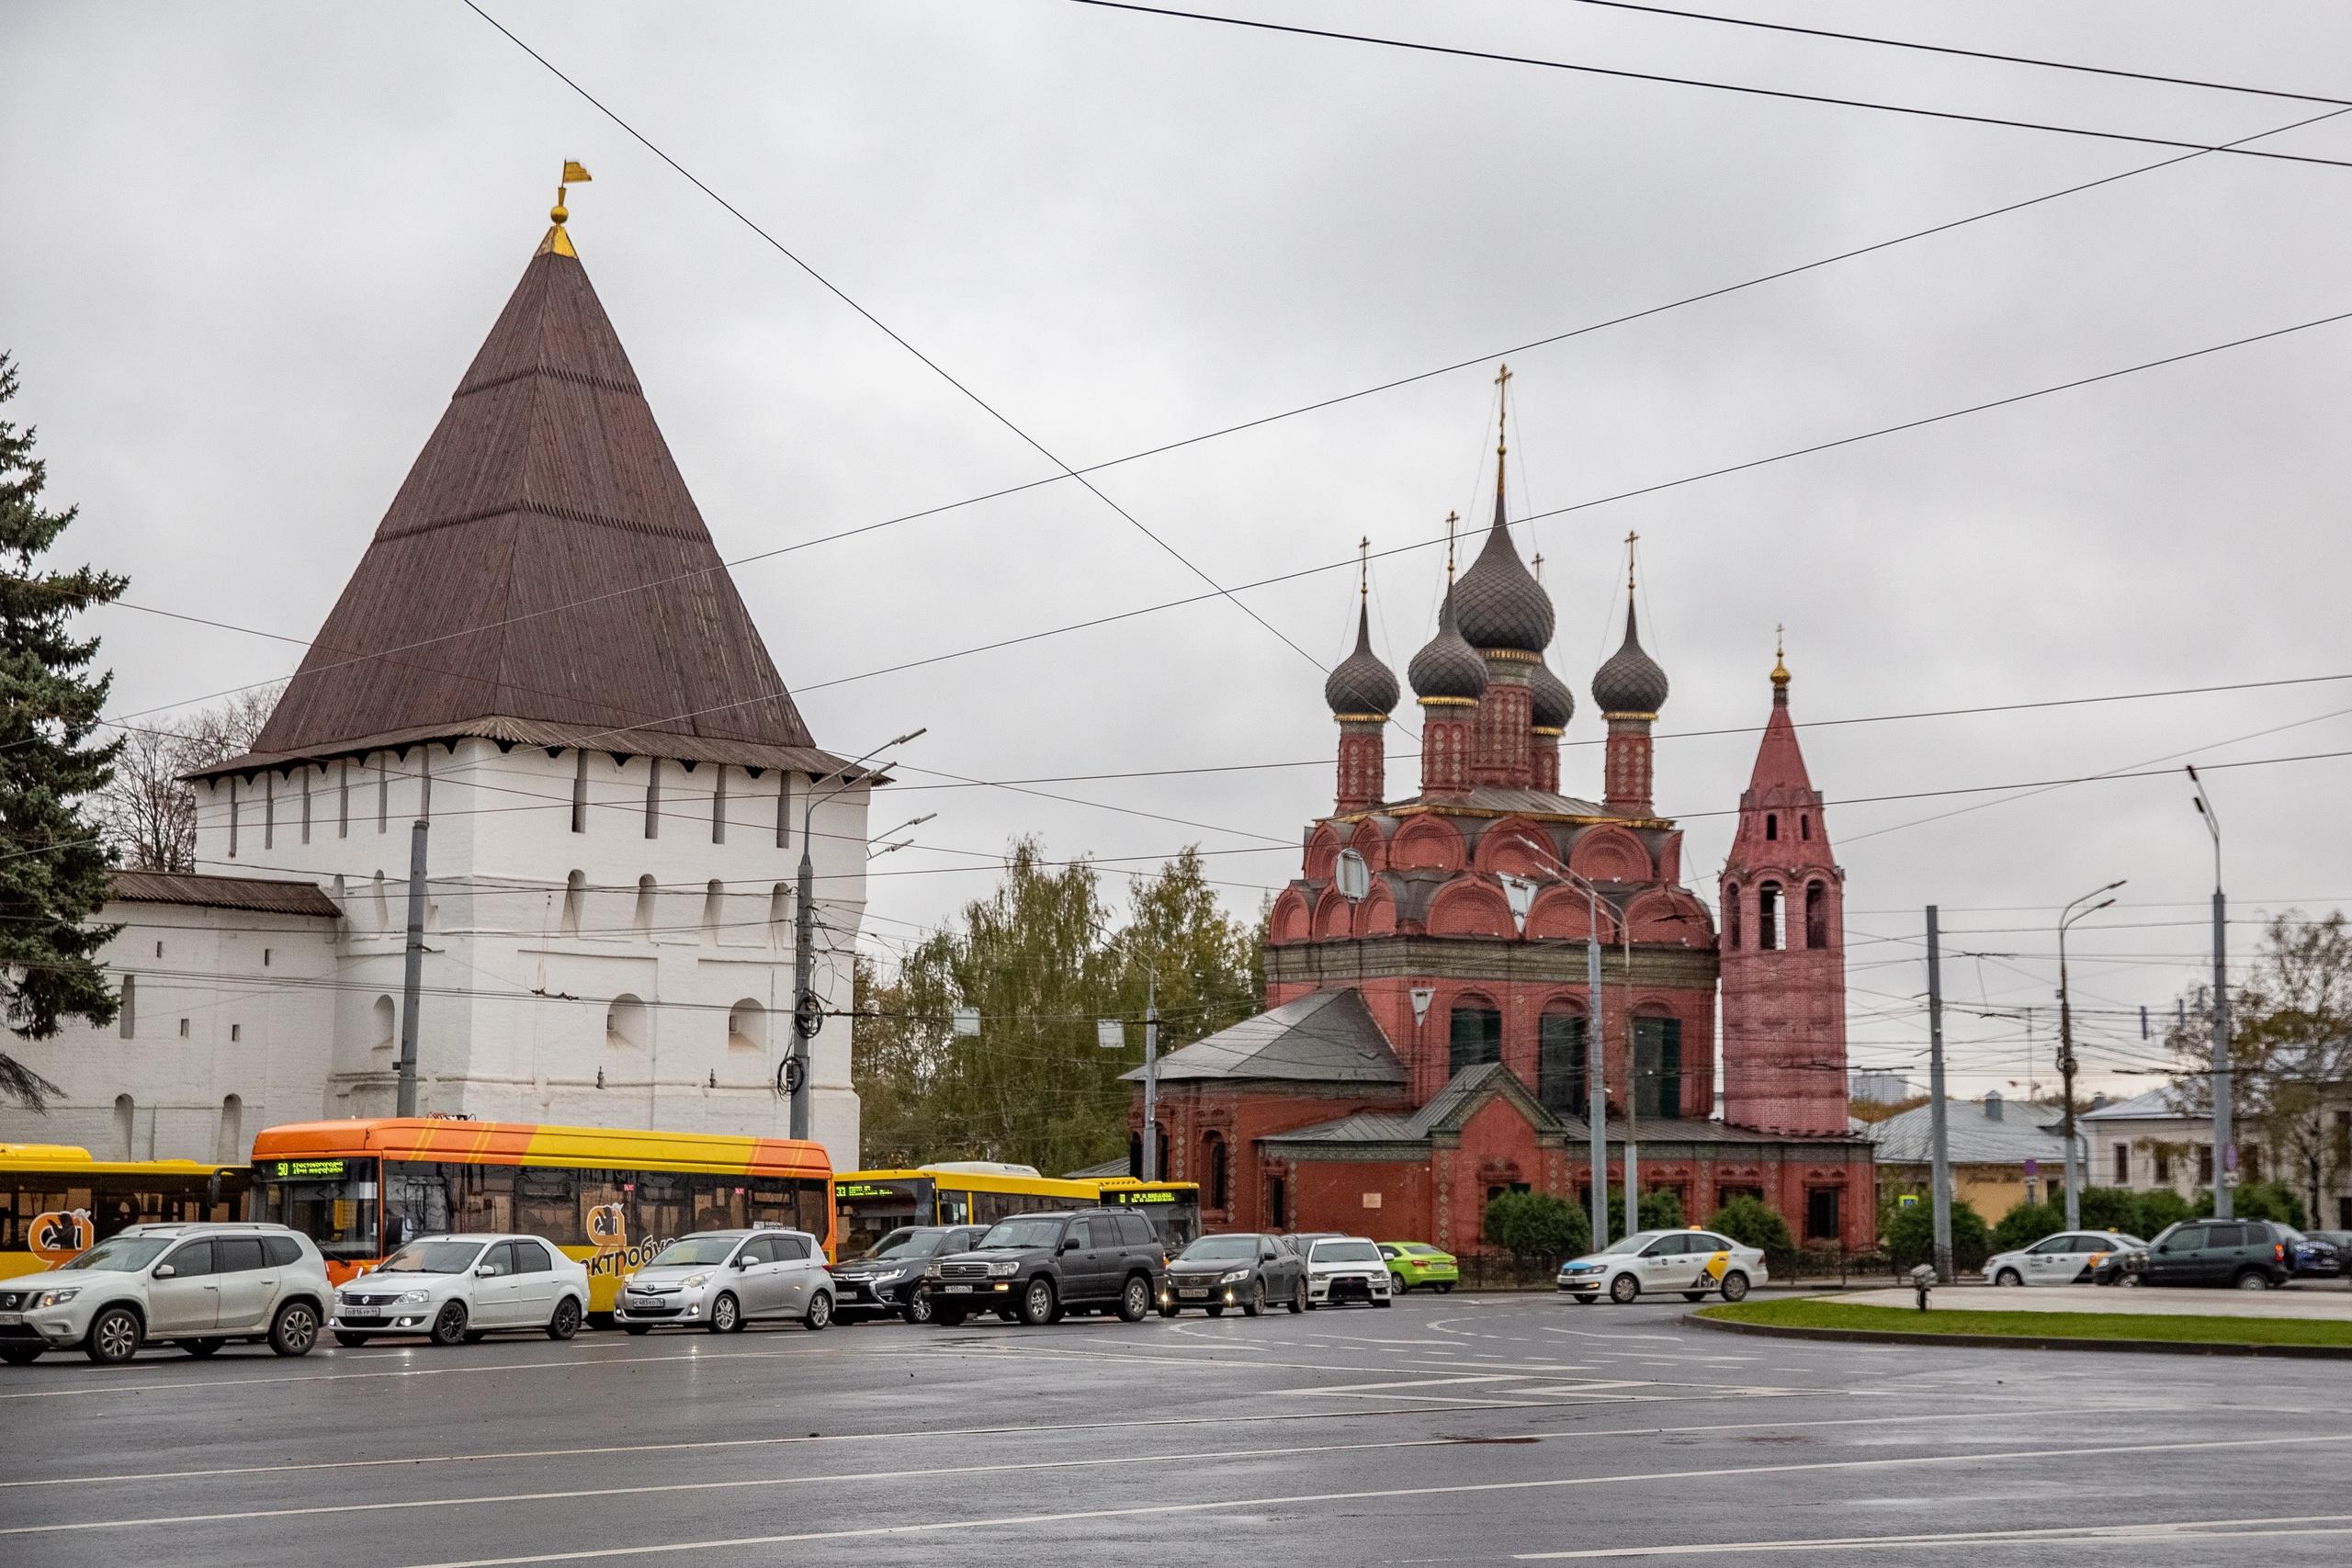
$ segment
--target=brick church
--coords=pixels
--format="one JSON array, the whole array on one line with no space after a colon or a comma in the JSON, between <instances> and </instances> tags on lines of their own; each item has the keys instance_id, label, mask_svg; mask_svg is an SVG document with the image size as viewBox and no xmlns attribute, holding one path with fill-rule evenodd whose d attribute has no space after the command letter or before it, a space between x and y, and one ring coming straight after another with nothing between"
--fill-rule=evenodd
<instances>
[{"instance_id":1,"label":"brick church","mask_svg":"<svg viewBox=\"0 0 2352 1568\"><path fill-rule=\"evenodd\" d=\"M1870 1248L1877 1232L1871 1146L1848 1134L1841 874L1790 716L1788 670L1775 664L1768 720L1719 888L1722 929L1684 883L1681 831L1653 807L1652 728L1669 694L1667 674L1640 644L1629 574L1624 638L1590 683L1606 731L1600 804L1562 793L1560 745L1576 699L1544 658L1555 626L1551 598L1520 557L1504 521L1504 449L1498 445L1495 518L1478 558L1445 592L1434 636L1408 666L1421 731L1419 790L1392 799L1385 774L1385 734L1402 695L1395 674L1373 653L1363 604L1355 648L1325 684L1339 734L1335 804L1306 833L1303 871L1274 901L1266 939L1267 1011L1172 1053L1159 1065L1158 1128L1164 1175L1199 1182L1209 1229L1343 1230L1476 1251L1487 1199L1519 1188L1589 1207L1589 1032L1600 1031L1608 1183L1620 1186L1629 1132L1642 1190L1673 1190L1694 1223L1741 1194L1773 1205L1800 1241ZM1597 924L1603 952L1598 997L1588 984L1588 939Z\"/></svg>"}]
</instances>

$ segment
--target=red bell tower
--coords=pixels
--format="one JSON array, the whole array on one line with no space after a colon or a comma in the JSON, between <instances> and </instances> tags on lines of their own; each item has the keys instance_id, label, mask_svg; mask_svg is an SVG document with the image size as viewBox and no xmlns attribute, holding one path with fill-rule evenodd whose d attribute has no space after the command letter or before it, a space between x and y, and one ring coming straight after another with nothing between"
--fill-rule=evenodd
<instances>
[{"instance_id":1,"label":"red bell tower","mask_svg":"<svg viewBox=\"0 0 2352 1568\"><path fill-rule=\"evenodd\" d=\"M1789 673L1776 649L1772 706L1747 789L1741 797L1739 825L1721 878L1721 958L1725 1120L1729 1124L1788 1135L1843 1135L1848 1130L1842 910L1843 874L1833 857L1818 794L1811 785L1788 707Z\"/></svg>"}]
</instances>

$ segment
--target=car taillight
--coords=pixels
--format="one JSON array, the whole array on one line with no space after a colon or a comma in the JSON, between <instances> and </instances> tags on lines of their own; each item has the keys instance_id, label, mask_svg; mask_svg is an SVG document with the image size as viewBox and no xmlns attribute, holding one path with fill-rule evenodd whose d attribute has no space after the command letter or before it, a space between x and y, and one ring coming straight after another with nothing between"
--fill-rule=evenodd
<instances>
[{"instance_id":1,"label":"car taillight","mask_svg":"<svg viewBox=\"0 0 2352 1568\"><path fill-rule=\"evenodd\" d=\"M2274 1243L2274 1260L2283 1262L2285 1258L2285 1249L2282 1244Z\"/></svg>"}]
</instances>

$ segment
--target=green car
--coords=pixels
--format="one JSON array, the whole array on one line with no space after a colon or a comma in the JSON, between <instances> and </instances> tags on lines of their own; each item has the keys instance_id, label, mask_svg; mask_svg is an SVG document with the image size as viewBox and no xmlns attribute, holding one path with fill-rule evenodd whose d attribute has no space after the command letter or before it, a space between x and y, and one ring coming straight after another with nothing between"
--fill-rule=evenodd
<instances>
[{"instance_id":1,"label":"green car","mask_svg":"<svg viewBox=\"0 0 2352 1568\"><path fill-rule=\"evenodd\" d=\"M1400 1295L1417 1287L1427 1287L1442 1293L1452 1292L1460 1276L1455 1257L1430 1246L1413 1242L1381 1242L1377 1247L1390 1271L1393 1292Z\"/></svg>"}]
</instances>

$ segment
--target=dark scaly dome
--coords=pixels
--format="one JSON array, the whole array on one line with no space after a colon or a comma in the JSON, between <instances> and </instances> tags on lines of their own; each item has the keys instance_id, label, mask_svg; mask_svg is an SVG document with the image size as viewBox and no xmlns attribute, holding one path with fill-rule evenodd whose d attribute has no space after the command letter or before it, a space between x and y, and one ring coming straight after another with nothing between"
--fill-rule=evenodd
<instances>
[{"instance_id":1,"label":"dark scaly dome","mask_svg":"<svg viewBox=\"0 0 2352 1568\"><path fill-rule=\"evenodd\" d=\"M1539 655L1549 644L1555 628L1555 610L1550 598L1519 557L1507 526L1499 473L1494 520L1481 554L1457 583L1459 629L1474 648L1509 649Z\"/></svg>"},{"instance_id":2,"label":"dark scaly dome","mask_svg":"<svg viewBox=\"0 0 2352 1568\"><path fill-rule=\"evenodd\" d=\"M1368 632L1368 607L1360 603L1358 638L1353 651L1329 673L1325 689L1327 703L1335 716L1386 716L1394 710L1400 694L1396 675L1370 649Z\"/></svg>"},{"instance_id":3,"label":"dark scaly dome","mask_svg":"<svg viewBox=\"0 0 2352 1568\"><path fill-rule=\"evenodd\" d=\"M1660 711L1669 693L1669 682L1665 672L1639 644L1634 604L1630 593L1624 643L1598 671L1592 684L1592 694L1603 714L1655 714Z\"/></svg>"},{"instance_id":4,"label":"dark scaly dome","mask_svg":"<svg viewBox=\"0 0 2352 1568\"><path fill-rule=\"evenodd\" d=\"M1532 725L1548 729L1565 729L1574 713L1575 700L1571 688L1545 663L1540 662L1534 666L1530 681L1532 698Z\"/></svg>"},{"instance_id":5,"label":"dark scaly dome","mask_svg":"<svg viewBox=\"0 0 2352 1568\"><path fill-rule=\"evenodd\" d=\"M1415 654L1408 666L1408 677L1418 698L1449 698L1475 701L1483 696L1488 681L1484 660L1462 636L1457 621L1453 586L1450 584L1441 610L1439 630L1431 641Z\"/></svg>"}]
</instances>

